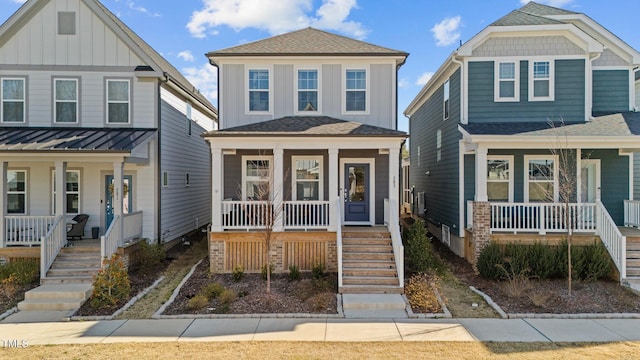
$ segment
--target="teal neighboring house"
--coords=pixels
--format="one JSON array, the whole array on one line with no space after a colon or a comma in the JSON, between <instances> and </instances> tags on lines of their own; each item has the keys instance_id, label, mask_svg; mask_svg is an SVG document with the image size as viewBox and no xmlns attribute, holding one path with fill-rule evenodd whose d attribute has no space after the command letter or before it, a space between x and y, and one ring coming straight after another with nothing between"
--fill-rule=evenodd
<instances>
[{"instance_id":1,"label":"teal neighboring house","mask_svg":"<svg viewBox=\"0 0 640 360\"><path fill-rule=\"evenodd\" d=\"M453 251L473 262L484 245L506 234L516 240L518 234L550 241L551 235L565 233L569 227L576 232L598 236L607 247L620 273L621 281L640 277L640 248L624 226L639 226L640 203L634 200L634 153L640 151L640 113L636 112L635 70L640 63L640 53L585 14L531 2L492 23L452 53L406 109L404 114L409 117L411 165L410 186L414 187L413 205L428 222L432 233L448 244ZM565 221L560 188L566 184L561 177L559 156L568 152L573 159L573 194L571 198L570 227Z\"/></svg>"}]
</instances>

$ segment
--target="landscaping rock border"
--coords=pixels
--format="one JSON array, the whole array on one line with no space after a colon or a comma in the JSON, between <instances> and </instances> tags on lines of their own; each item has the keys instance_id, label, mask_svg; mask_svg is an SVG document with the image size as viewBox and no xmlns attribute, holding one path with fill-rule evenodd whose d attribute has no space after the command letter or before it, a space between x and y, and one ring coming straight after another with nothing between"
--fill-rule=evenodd
<instances>
[{"instance_id":1,"label":"landscaping rock border","mask_svg":"<svg viewBox=\"0 0 640 360\"><path fill-rule=\"evenodd\" d=\"M4 319L17 312L18 312L18 308L17 307L13 307L2 314L0 314L0 321Z\"/></svg>"},{"instance_id":2,"label":"landscaping rock border","mask_svg":"<svg viewBox=\"0 0 640 360\"><path fill-rule=\"evenodd\" d=\"M193 265L189 272L185 276L182 280L174 290L171 296L152 316L152 318L161 318L162 314L168 306L172 304L178 295L181 289L184 285L194 273L198 265L204 261L204 258Z\"/></svg>"},{"instance_id":3,"label":"landscaping rock border","mask_svg":"<svg viewBox=\"0 0 640 360\"><path fill-rule=\"evenodd\" d=\"M485 301L490 306L504 319L505 319L509 318L508 314L502 310L502 308L496 303L492 300L490 296L472 286L469 286L469 289L475 293L481 296Z\"/></svg>"}]
</instances>

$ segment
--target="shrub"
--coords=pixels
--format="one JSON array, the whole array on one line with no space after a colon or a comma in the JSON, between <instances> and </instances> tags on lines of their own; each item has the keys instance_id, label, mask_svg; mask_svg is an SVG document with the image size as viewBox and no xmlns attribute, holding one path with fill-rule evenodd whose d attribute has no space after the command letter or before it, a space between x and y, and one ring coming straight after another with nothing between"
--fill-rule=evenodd
<instances>
[{"instance_id":1,"label":"shrub","mask_svg":"<svg viewBox=\"0 0 640 360\"><path fill-rule=\"evenodd\" d=\"M106 260L105 267L100 270L94 278L94 287L92 297L90 303L91 307L96 308L111 307L127 299L130 294L130 284L127 270L123 262L117 254L113 254L110 260Z\"/></svg>"},{"instance_id":2,"label":"shrub","mask_svg":"<svg viewBox=\"0 0 640 360\"><path fill-rule=\"evenodd\" d=\"M27 259L19 260L13 261L0 265L0 280L3 280L13 276L12 282L17 285L25 285L34 283L38 280L39 270L39 266L37 260Z\"/></svg>"},{"instance_id":3,"label":"shrub","mask_svg":"<svg viewBox=\"0 0 640 360\"><path fill-rule=\"evenodd\" d=\"M321 262L317 262L312 265L311 271L313 279L315 279L317 280L323 277L324 275L324 264Z\"/></svg>"},{"instance_id":4,"label":"shrub","mask_svg":"<svg viewBox=\"0 0 640 360\"><path fill-rule=\"evenodd\" d=\"M605 247L602 243L593 243L591 245L576 247L574 265L575 266L574 273L578 279L590 281L606 278L611 273L611 262L610 257Z\"/></svg>"},{"instance_id":5,"label":"shrub","mask_svg":"<svg viewBox=\"0 0 640 360\"><path fill-rule=\"evenodd\" d=\"M244 275L244 269L242 265L238 264L234 267L234 268L232 272L232 280L237 283L238 282L239 282L243 279Z\"/></svg>"},{"instance_id":6,"label":"shrub","mask_svg":"<svg viewBox=\"0 0 640 360\"><path fill-rule=\"evenodd\" d=\"M219 283L215 282L217 283L212 283L208 284L201 289L199 293L200 294L204 295L207 299L214 299L218 297L225 289L223 285Z\"/></svg>"},{"instance_id":7,"label":"shrub","mask_svg":"<svg viewBox=\"0 0 640 360\"><path fill-rule=\"evenodd\" d=\"M1 286L0 289L0 294L7 298L13 298L17 292L18 289L17 278L15 274L11 274L6 278L0 281Z\"/></svg>"},{"instance_id":8,"label":"shrub","mask_svg":"<svg viewBox=\"0 0 640 360\"><path fill-rule=\"evenodd\" d=\"M417 273L422 272L427 272L428 270L437 268L437 263L424 222L422 220L418 220L410 226L406 233L405 257L407 261L407 267L409 271Z\"/></svg>"},{"instance_id":9,"label":"shrub","mask_svg":"<svg viewBox=\"0 0 640 360\"><path fill-rule=\"evenodd\" d=\"M288 276L290 281L296 281L300 279L300 271L297 265L290 265L289 268L289 272Z\"/></svg>"},{"instance_id":10,"label":"shrub","mask_svg":"<svg viewBox=\"0 0 640 360\"><path fill-rule=\"evenodd\" d=\"M219 300L221 304L226 305L230 304L234 301L236 300L237 296L235 292L231 289L226 289L219 295L218 300Z\"/></svg>"},{"instance_id":11,"label":"shrub","mask_svg":"<svg viewBox=\"0 0 640 360\"><path fill-rule=\"evenodd\" d=\"M556 255L557 251L555 247L544 245L538 241L528 248L528 267L530 270L530 275L533 277L543 279L555 277L557 272L557 257Z\"/></svg>"},{"instance_id":12,"label":"shrub","mask_svg":"<svg viewBox=\"0 0 640 360\"><path fill-rule=\"evenodd\" d=\"M502 279L503 273L498 266L503 264L504 256L503 251L497 243L490 243L481 251L476 263L477 270L482 276L488 279L495 280Z\"/></svg>"},{"instance_id":13,"label":"shrub","mask_svg":"<svg viewBox=\"0 0 640 360\"><path fill-rule=\"evenodd\" d=\"M405 287L405 291L410 304L413 309L418 309L423 312L428 313L440 312L440 305L432 285L437 283L437 277L432 277L423 273L412 275Z\"/></svg>"},{"instance_id":14,"label":"shrub","mask_svg":"<svg viewBox=\"0 0 640 360\"><path fill-rule=\"evenodd\" d=\"M166 253L162 244L158 242L159 243L150 244L146 241L141 241L140 250L140 267L143 271L147 272L152 270L163 262L166 258Z\"/></svg>"},{"instance_id":15,"label":"shrub","mask_svg":"<svg viewBox=\"0 0 640 360\"><path fill-rule=\"evenodd\" d=\"M203 294L197 294L188 301L187 307L190 309L194 310L198 310L203 308L209 304L209 299Z\"/></svg>"},{"instance_id":16,"label":"shrub","mask_svg":"<svg viewBox=\"0 0 640 360\"><path fill-rule=\"evenodd\" d=\"M261 275L262 279L266 281L267 279L267 264L263 265L261 271ZM272 275L275 269L275 268L274 264L270 263L269 266L269 273Z\"/></svg>"}]
</instances>

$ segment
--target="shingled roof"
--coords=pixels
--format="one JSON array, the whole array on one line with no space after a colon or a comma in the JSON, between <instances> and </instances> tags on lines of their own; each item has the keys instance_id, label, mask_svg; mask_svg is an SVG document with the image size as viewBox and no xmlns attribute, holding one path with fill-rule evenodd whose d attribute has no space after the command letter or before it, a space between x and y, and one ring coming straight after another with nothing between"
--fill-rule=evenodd
<instances>
[{"instance_id":1,"label":"shingled roof","mask_svg":"<svg viewBox=\"0 0 640 360\"><path fill-rule=\"evenodd\" d=\"M298 137L302 136L315 137L349 136L364 137L407 137L405 132L349 121L342 120L326 116L288 116L277 119L219 130L211 131L202 135L205 137L237 137L241 136L270 137L275 136Z\"/></svg>"},{"instance_id":2,"label":"shingled roof","mask_svg":"<svg viewBox=\"0 0 640 360\"><path fill-rule=\"evenodd\" d=\"M533 2L530 2L518 9L513 11L491 24L491 26L509 26L532 25L540 25L563 24L566 22L564 22L546 17L549 16L557 15L578 14L575 12L569 11Z\"/></svg>"},{"instance_id":3,"label":"shingled roof","mask_svg":"<svg viewBox=\"0 0 640 360\"><path fill-rule=\"evenodd\" d=\"M407 57L409 53L379 46L309 27L307 28L233 47L207 53L207 57L253 56L335 56L360 55Z\"/></svg>"}]
</instances>

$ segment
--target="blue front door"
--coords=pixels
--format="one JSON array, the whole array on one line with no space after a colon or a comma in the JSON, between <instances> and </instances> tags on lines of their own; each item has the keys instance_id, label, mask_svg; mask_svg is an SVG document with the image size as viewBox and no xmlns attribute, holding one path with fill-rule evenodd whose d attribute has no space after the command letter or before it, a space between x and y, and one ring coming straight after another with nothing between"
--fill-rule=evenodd
<instances>
[{"instance_id":1,"label":"blue front door","mask_svg":"<svg viewBox=\"0 0 640 360\"><path fill-rule=\"evenodd\" d=\"M106 216L105 223L105 229L107 229L113 220L113 199L112 195L113 189L113 175L106 175L105 184L106 184L105 195L105 212ZM124 175L123 180L124 180L123 213L124 215L132 211L132 175Z\"/></svg>"},{"instance_id":2,"label":"blue front door","mask_svg":"<svg viewBox=\"0 0 640 360\"><path fill-rule=\"evenodd\" d=\"M361 164L345 163L344 176L345 189L344 198L345 205L344 212L344 220L347 222L370 222L370 200L369 177L369 164Z\"/></svg>"}]
</instances>

